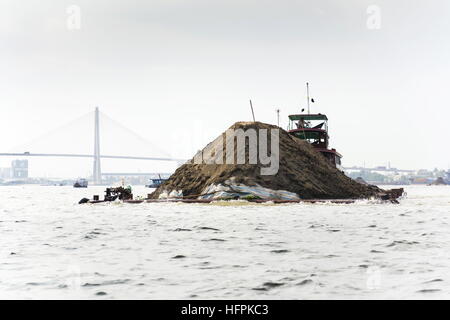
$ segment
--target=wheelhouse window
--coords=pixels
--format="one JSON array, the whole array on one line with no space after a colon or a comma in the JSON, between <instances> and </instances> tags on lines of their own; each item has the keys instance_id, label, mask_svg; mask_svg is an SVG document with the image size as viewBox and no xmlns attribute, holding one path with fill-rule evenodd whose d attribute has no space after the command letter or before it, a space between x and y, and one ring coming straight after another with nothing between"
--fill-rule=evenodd
<instances>
[{"instance_id":1,"label":"wheelhouse window","mask_svg":"<svg viewBox=\"0 0 450 320\"><path fill-rule=\"evenodd\" d=\"M326 135L324 132L310 131L298 131L293 134L298 138L304 140L313 145L321 146L326 144Z\"/></svg>"}]
</instances>

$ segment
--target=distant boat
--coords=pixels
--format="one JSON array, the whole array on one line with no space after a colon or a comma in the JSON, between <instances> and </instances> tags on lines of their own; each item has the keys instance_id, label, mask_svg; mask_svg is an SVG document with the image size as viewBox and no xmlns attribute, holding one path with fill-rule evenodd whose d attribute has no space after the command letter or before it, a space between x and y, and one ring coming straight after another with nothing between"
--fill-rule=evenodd
<instances>
[{"instance_id":1,"label":"distant boat","mask_svg":"<svg viewBox=\"0 0 450 320\"><path fill-rule=\"evenodd\" d=\"M88 181L85 179L80 179L76 180L76 181L73 186L75 188L87 188L88 186Z\"/></svg>"},{"instance_id":2,"label":"distant boat","mask_svg":"<svg viewBox=\"0 0 450 320\"><path fill-rule=\"evenodd\" d=\"M4 181L1 183L0 184L4 186L9 186L22 185L27 183L26 180L6 180L8 181Z\"/></svg>"},{"instance_id":3,"label":"distant boat","mask_svg":"<svg viewBox=\"0 0 450 320\"><path fill-rule=\"evenodd\" d=\"M428 184L428 186L435 185L447 185L446 181L441 177L438 177L435 181L430 184Z\"/></svg>"},{"instance_id":4,"label":"distant boat","mask_svg":"<svg viewBox=\"0 0 450 320\"><path fill-rule=\"evenodd\" d=\"M160 178L162 177L158 174L159 178L150 179L149 182L145 187L152 188L157 188L163 183L169 179Z\"/></svg>"}]
</instances>

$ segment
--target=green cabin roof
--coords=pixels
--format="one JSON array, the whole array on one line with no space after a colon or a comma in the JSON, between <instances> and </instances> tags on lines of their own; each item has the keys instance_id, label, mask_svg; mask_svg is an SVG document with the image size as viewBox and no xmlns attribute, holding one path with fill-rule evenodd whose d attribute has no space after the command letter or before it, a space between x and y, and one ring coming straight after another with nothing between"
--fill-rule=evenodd
<instances>
[{"instance_id":1,"label":"green cabin roof","mask_svg":"<svg viewBox=\"0 0 450 320\"><path fill-rule=\"evenodd\" d=\"M322 114L295 114L293 115L289 115L289 119L293 121L295 120L299 120L303 118L305 120L328 120L327 116Z\"/></svg>"}]
</instances>

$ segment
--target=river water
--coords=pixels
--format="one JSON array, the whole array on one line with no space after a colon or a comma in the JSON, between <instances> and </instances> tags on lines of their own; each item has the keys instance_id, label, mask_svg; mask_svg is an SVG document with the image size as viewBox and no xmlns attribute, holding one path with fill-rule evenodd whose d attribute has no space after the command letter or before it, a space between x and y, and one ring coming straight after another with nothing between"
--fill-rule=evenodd
<instances>
[{"instance_id":1,"label":"river water","mask_svg":"<svg viewBox=\"0 0 450 320\"><path fill-rule=\"evenodd\" d=\"M408 196L398 205L363 201L353 204L290 204L286 205L233 203L205 204L124 204L118 203L77 205L79 199L102 193L103 187L76 189L69 187L16 186L0 188L0 298L81 299L313 299L405 299L450 298L450 186L406 186ZM148 194L148 189L136 186L134 194Z\"/></svg>"}]
</instances>

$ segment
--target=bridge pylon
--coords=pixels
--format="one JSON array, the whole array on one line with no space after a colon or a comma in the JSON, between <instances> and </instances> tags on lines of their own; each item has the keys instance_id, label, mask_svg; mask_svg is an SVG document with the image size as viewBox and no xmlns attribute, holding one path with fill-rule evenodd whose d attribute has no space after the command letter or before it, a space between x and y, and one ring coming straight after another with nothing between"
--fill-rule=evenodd
<instances>
[{"instance_id":1,"label":"bridge pylon","mask_svg":"<svg viewBox=\"0 0 450 320\"><path fill-rule=\"evenodd\" d=\"M100 145L99 124L99 109L97 106L95 109L95 116L94 137L94 160L93 175L93 179L95 184L101 184L101 172L100 151Z\"/></svg>"}]
</instances>

